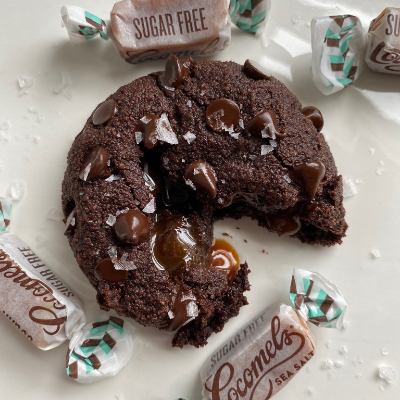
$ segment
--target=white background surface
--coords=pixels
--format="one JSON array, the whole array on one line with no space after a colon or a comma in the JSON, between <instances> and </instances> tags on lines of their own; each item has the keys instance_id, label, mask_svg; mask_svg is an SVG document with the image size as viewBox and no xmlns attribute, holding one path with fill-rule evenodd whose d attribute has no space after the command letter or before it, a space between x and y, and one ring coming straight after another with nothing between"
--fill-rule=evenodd
<instances>
[{"instance_id":1,"label":"white background surface","mask_svg":"<svg viewBox=\"0 0 400 400\"><path fill-rule=\"evenodd\" d=\"M88 400L133 399L167 400L182 397L193 400L201 400L201 387L198 373L204 360L238 328L268 305L278 301L287 302L292 268L299 267L320 272L339 286L349 305L346 317L347 328L341 330L313 329L318 342L316 355L274 399L281 400L306 398L305 390L310 387L315 391L311 398L329 400L400 399L400 376L394 385L385 384L378 376L378 366L385 363L400 372L399 318L400 256L399 252L400 206L400 77L373 73L367 67L354 86L327 98L317 91L310 78L310 30L307 24L314 16L350 13L359 16L366 29L386 4L373 0L342 1L274 0L272 6L263 47L261 39L234 29L231 46L215 58L243 63L248 57L260 62L277 77L283 80L304 105L316 105L325 117L324 131L342 176L362 180L357 186L358 194L345 200L349 229L343 245L328 249L308 246L289 238L281 238L260 228L250 220L221 222L216 225L216 237L230 231L237 250L250 265L252 289L248 294L249 305L241 310L239 317L229 321L222 333L212 336L204 349L173 349L170 345L171 337L152 328L138 327L140 345L134 358L116 377L89 385L77 384L65 374L66 343L46 353L33 347L4 316L0 314L0 399L84 399ZM63 0L0 0L0 125L8 120L11 128L0 132L0 195L6 195L13 180L24 180L27 191L13 209L12 229L84 300L88 320L99 311L95 301L95 293L79 269L63 233L63 223L45 218L49 209L60 206L60 190L69 147L93 109L120 86L140 76L164 68L161 62L132 66L120 60L111 43L99 40L73 48L69 43L66 32L60 28L59 12ZM106 17L113 6L113 0L82 0L75 3L102 17ZM61 83L61 70L70 74L72 99L53 92ZM18 76L34 78L30 93L19 97ZM344 367L322 370L320 365L327 359L343 361ZM381 257L373 260L371 249L379 249ZM346 358L338 352L341 346L347 347ZM393 0L390 5L400 7L400 0ZM28 112L29 107L37 108L38 114ZM382 348L388 348L389 355L382 355ZM371 157L370 148L376 152Z\"/></svg>"}]
</instances>

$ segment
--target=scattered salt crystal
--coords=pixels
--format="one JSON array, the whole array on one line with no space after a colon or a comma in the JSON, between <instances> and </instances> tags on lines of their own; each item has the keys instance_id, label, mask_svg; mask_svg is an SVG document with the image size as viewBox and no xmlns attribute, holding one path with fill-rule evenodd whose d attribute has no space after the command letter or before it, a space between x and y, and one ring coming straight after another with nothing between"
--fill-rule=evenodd
<instances>
[{"instance_id":1,"label":"scattered salt crystal","mask_svg":"<svg viewBox=\"0 0 400 400\"><path fill-rule=\"evenodd\" d=\"M151 118L147 117L148 116L144 116L139 120L142 122L145 124L146 124L151 121Z\"/></svg>"},{"instance_id":2,"label":"scattered salt crystal","mask_svg":"<svg viewBox=\"0 0 400 400\"><path fill-rule=\"evenodd\" d=\"M29 118L29 116L25 114L26 115L24 115L21 117L28 120Z\"/></svg>"},{"instance_id":3,"label":"scattered salt crystal","mask_svg":"<svg viewBox=\"0 0 400 400\"><path fill-rule=\"evenodd\" d=\"M183 135L183 137L187 142L189 144L193 142L196 138L196 135L192 133L189 130L187 133Z\"/></svg>"},{"instance_id":4,"label":"scattered salt crystal","mask_svg":"<svg viewBox=\"0 0 400 400\"><path fill-rule=\"evenodd\" d=\"M117 256L117 247L115 246L110 246L109 250L108 251L109 256L112 258L118 257Z\"/></svg>"},{"instance_id":5,"label":"scattered salt crystal","mask_svg":"<svg viewBox=\"0 0 400 400\"><path fill-rule=\"evenodd\" d=\"M108 219L106 221L107 225L112 226L114 225L116 221L116 217L113 215L109 214Z\"/></svg>"},{"instance_id":6,"label":"scattered salt crystal","mask_svg":"<svg viewBox=\"0 0 400 400\"><path fill-rule=\"evenodd\" d=\"M270 145L261 145L261 155L265 155L273 151L273 147Z\"/></svg>"},{"instance_id":7,"label":"scattered salt crystal","mask_svg":"<svg viewBox=\"0 0 400 400\"><path fill-rule=\"evenodd\" d=\"M270 145L274 148L276 148L278 144L276 140L270 140Z\"/></svg>"},{"instance_id":8,"label":"scattered salt crystal","mask_svg":"<svg viewBox=\"0 0 400 400\"><path fill-rule=\"evenodd\" d=\"M335 361L334 364L336 368L342 368L344 365L345 364L341 361Z\"/></svg>"},{"instance_id":9,"label":"scattered salt crystal","mask_svg":"<svg viewBox=\"0 0 400 400\"><path fill-rule=\"evenodd\" d=\"M26 89L32 86L34 82L34 81L32 78L20 76L18 79L18 84L20 89Z\"/></svg>"},{"instance_id":10,"label":"scattered salt crystal","mask_svg":"<svg viewBox=\"0 0 400 400\"><path fill-rule=\"evenodd\" d=\"M239 123L238 123L240 128L243 129L244 129L244 123L242 119L239 119Z\"/></svg>"},{"instance_id":11,"label":"scattered salt crystal","mask_svg":"<svg viewBox=\"0 0 400 400\"><path fill-rule=\"evenodd\" d=\"M308 388L304 391L304 395L307 397L309 397L313 396L314 392L315 392L313 388Z\"/></svg>"},{"instance_id":12,"label":"scattered salt crystal","mask_svg":"<svg viewBox=\"0 0 400 400\"><path fill-rule=\"evenodd\" d=\"M385 164L383 160L380 160L380 163L383 167Z\"/></svg>"},{"instance_id":13,"label":"scattered salt crystal","mask_svg":"<svg viewBox=\"0 0 400 400\"><path fill-rule=\"evenodd\" d=\"M291 183L292 182L288 174L284 175L284 177L285 181L286 179L286 182Z\"/></svg>"},{"instance_id":14,"label":"scattered salt crystal","mask_svg":"<svg viewBox=\"0 0 400 400\"><path fill-rule=\"evenodd\" d=\"M59 208L51 208L48 212L47 214L47 218L53 220L57 221L61 221L63 218L63 213L61 209Z\"/></svg>"},{"instance_id":15,"label":"scattered salt crystal","mask_svg":"<svg viewBox=\"0 0 400 400\"><path fill-rule=\"evenodd\" d=\"M175 91L175 88L167 86L164 86L165 89L173 92Z\"/></svg>"},{"instance_id":16,"label":"scattered salt crystal","mask_svg":"<svg viewBox=\"0 0 400 400\"><path fill-rule=\"evenodd\" d=\"M0 127L0 130L8 130L11 126L9 121L5 121Z\"/></svg>"},{"instance_id":17,"label":"scattered salt crystal","mask_svg":"<svg viewBox=\"0 0 400 400\"><path fill-rule=\"evenodd\" d=\"M363 181L357 178L355 180L356 185L357 184L361 184L362 182Z\"/></svg>"},{"instance_id":18,"label":"scattered salt crystal","mask_svg":"<svg viewBox=\"0 0 400 400\"><path fill-rule=\"evenodd\" d=\"M326 346L329 350L332 346L332 343L329 339L326 343Z\"/></svg>"},{"instance_id":19,"label":"scattered salt crystal","mask_svg":"<svg viewBox=\"0 0 400 400\"><path fill-rule=\"evenodd\" d=\"M11 197L15 200L19 200L23 197L25 190L25 183L22 181L16 181L12 182L9 190Z\"/></svg>"},{"instance_id":20,"label":"scattered salt crystal","mask_svg":"<svg viewBox=\"0 0 400 400\"><path fill-rule=\"evenodd\" d=\"M351 178L345 177L343 179L343 197L349 197L354 195L357 194L357 189L354 183Z\"/></svg>"},{"instance_id":21,"label":"scattered salt crystal","mask_svg":"<svg viewBox=\"0 0 400 400\"><path fill-rule=\"evenodd\" d=\"M188 185L191 189L196 190L196 188L192 181L190 179L186 179L185 181L186 185Z\"/></svg>"},{"instance_id":22,"label":"scattered salt crystal","mask_svg":"<svg viewBox=\"0 0 400 400\"><path fill-rule=\"evenodd\" d=\"M256 157L256 155L249 155L249 159L254 160Z\"/></svg>"},{"instance_id":23,"label":"scattered salt crystal","mask_svg":"<svg viewBox=\"0 0 400 400\"><path fill-rule=\"evenodd\" d=\"M91 165L93 164L89 163L86 167L84 171L83 178L84 181L86 181L88 176L91 169Z\"/></svg>"},{"instance_id":24,"label":"scattered salt crystal","mask_svg":"<svg viewBox=\"0 0 400 400\"><path fill-rule=\"evenodd\" d=\"M174 314L172 310L169 310L168 313L169 318L172 319L173 319L175 315Z\"/></svg>"},{"instance_id":25,"label":"scattered salt crystal","mask_svg":"<svg viewBox=\"0 0 400 400\"><path fill-rule=\"evenodd\" d=\"M154 213L155 211L155 202L154 197L144 208L142 211L145 213Z\"/></svg>"},{"instance_id":26,"label":"scattered salt crystal","mask_svg":"<svg viewBox=\"0 0 400 400\"><path fill-rule=\"evenodd\" d=\"M329 369L332 369L334 365L333 361L329 359L325 360L321 365L321 369L325 370Z\"/></svg>"},{"instance_id":27,"label":"scattered salt crystal","mask_svg":"<svg viewBox=\"0 0 400 400\"><path fill-rule=\"evenodd\" d=\"M35 143L39 143L39 142L41 138L41 137L37 135L37 136L34 137L34 141Z\"/></svg>"},{"instance_id":28,"label":"scattered salt crystal","mask_svg":"<svg viewBox=\"0 0 400 400\"><path fill-rule=\"evenodd\" d=\"M385 356L389 354L389 352L387 348L383 348L381 349L382 355L384 355Z\"/></svg>"},{"instance_id":29,"label":"scattered salt crystal","mask_svg":"<svg viewBox=\"0 0 400 400\"><path fill-rule=\"evenodd\" d=\"M173 131L169 121L166 113L163 113L156 123L156 127L157 137L160 141L165 142L171 144L178 144L178 140L174 131Z\"/></svg>"},{"instance_id":30,"label":"scattered salt crystal","mask_svg":"<svg viewBox=\"0 0 400 400\"><path fill-rule=\"evenodd\" d=\"M295 14L292 18L292 24L294 25L298 24L299 20L299 17L296 15Z\"/></svg>"},{"instance_id":31,"label":"scattered salt crystal","mask_svg":"<svg viewBox=\"0 0 400 400\"><path fill-rule=\"evenodd\" d=\"M339 352L341 355L345 355L347 352L347 348L343 346L341 348L340 346Z\"/></svg>"},{"instance_id":32,"label":"scattered salt crystal","mask_svg":"<svg viewBox=\"0 0 400 400\"><path fill-rule=\"evenodd\" d=\"M380 251L377 249L372 249L371 252L372 257L375 258L380 258L381 256Z\"/></svg>"},{"instance_id":33,"label":"scattered salt crystal","mask_svg":"<svg viewBox=\"0 0 400 400\"><path fill-rule=\"evenodd\" d=\"M28 109L29 112L31 113L38 114L38 112L39 112L37 108L30 106Z\"/></svg>"},{"instance_id":34,"label":"scattered salt crystal","mask_svg":"<svg viewBox=\"0 0 400 400\"><path fill-rule=\"evenodd\" d=\"M117 180L121 179L121 175L117 174L118 175L112 175L104 180L104 181L109 182L117 181Z\"/></svg>"},{"instance_id":35,"label":"scattered salt crystal","mask_svg":"<svg viewBox=\"0 0 400 400\"><path fill-rule=\"evenodd\" d=\"M181 163L185 163L185 159L180 160L183 162Z\"/></svg>"},{"instance_id":36,"label":"scattered salt crystal","mask_svg":"<svg viewBox=\"0 0 400 400\"><path fill-rule=\"evenodd\" d=\"M234 138L234 139L238 139L238 138L240 134L240 132L229 132L230 136Z\"/></svg>"},{"instance_id":37,"label":"scattered salt crystal","mask_svg":"<svg viewBox=\"0 0 400 400\"><path fill-rule=\"evenodd\" d=\"M370 154L372 157L374 155L375 151L375 149L373 148L369 148Z\"/></svg>"},{"instance_id":38,"label":"scattered salt crystal","mask_svg":"<svg viewBox=\"0 0 400 400\"><path fill-rule=\"evenodd\" d=\"M191 100L188 100L187 103L186 103L189 108L192 107L192 103Z\"/></svg>"},{"instance_id":39,"label":"scattered salt crystal","mask_svg":"<svg viewBox=\"0 0 400 400\"><path fill-rule=\"evenodd\" d=\"M388 366L380 366L379 369L379 374L380 378L386 380L388 383L393 384L396 382L396 372L392 367Z\"/></svg>"},{"instance_id":40,"label":"scattered salt crystal","mask_svg":"<svg viewBox=\"0 0 400 400\"><path fill-rule=\"evenodd\" d=\"M67 98L70 100L73 98L73 94L71 90L68 88L71 86L72 82L70 77L68 73L64 71L61 71L61 82L53 91L57 94L62 94Z\"/></svg>"},{"instance_id":41,"label":"scattered salt crystal","mask_svg":"<svg viewBox=\"0 0 400 400\"><path fill-rule=\"evenodd\" d=\"M125 209L117 211L116 213L116 217L117 216L121 214L123 214L129 211L129 208L125 208Z\"/></svg>"},{"instance_id":42,"label":"scattered salt crystal","mask_svg":"<svg viewBox=\"0 0 400 400\"><path fill-rule=\"evenodd\" d=\"M223 204L224 202L225 201L221 198L220 198L217 200L219 204Z\"/></svg>"},{"instance_id":43,"label":"scattered salt crystal","mask_svg":"<svg viewBox=\"0 0 400 400\"><path fill-rule=\"evenodd\" d=\"M382 384L380 386L379 384L379 388L382 392L383 391L387 388Z\"/></svg>"},{"instance_id":44,"label":"scattered salt crystal","mask_svg":"<svg viewBox=\"0 0 400 400\"><path fill-rule=\"evenodd\" d=\"M198 316L198 308L197 304L193 301L191 301L191 302L187 304L186 309L187 315L190 317L194 318Z\"/></svg>"},{"instance_id":45,"label":"scattered salt crystal","mask_svg":"<svg viewBox=\"0 0 400 400\"><path fill-rule=\"evenodd\" d=\"M225 184L226 181L223 179L221 179L221 183Z\"/></svg>"},{"instance_id":46,"label":"scattered salt crystal","mask_svg":"<svg viewBox=\"0 0 400 400\"><path fill-rule=\"evenodd\" d=\"M135 137L137 145L138 144L143 140L143 136L142 132L135 132Z\"/></svg>"},{"instance_id":47,"label":"scattered salt crystal","mask_svg":"<svg viewBox=\"0 0 400 400\"><path fill-rule=\"evenodd\" d=\"M127 261L129 254L127 253L123 253L122 258L121 256L121 260L126 261Z\"/></svg>"},{"instance_id":48,"label":"scattered salt crystal","mask_svg":"<svg viewBox=\"0 0 400 400\"><path fill-rule=\"evenodd\" d=\"M46 120L45 119L45 118L41 116L40 117L39 115L38 120L40 123Z\"/></svg>"},{"instance_id":49,"label":"scattered salt crystal","mask_svg":"<svg viewBox=\"0 0 400 400\"><path fill-rule=\"evenodd\" d=\"M386 171L383 169L379 169L375 172L380 176Z\"/></svg>"},{"instance_id":50,"label":"scattered salt crystal","mask_svg":"<svg viewBox=\"0 0 400 400\"><path fill-rule=\"evenodd\" d=\"M356 376L357 379L361 379L362 375L362 373L357 373Z\"/></svg>"},{"instance_id":51,"label":"scattered salt crystal","mask_svg":"<svg viewBox=\"0 0 400 400\"><path fill-rule=\"evenodd\" d=\"M239 104L240 111L241 109L242 111L243 105L244 104Z\"/></svg>"}]
</instances>

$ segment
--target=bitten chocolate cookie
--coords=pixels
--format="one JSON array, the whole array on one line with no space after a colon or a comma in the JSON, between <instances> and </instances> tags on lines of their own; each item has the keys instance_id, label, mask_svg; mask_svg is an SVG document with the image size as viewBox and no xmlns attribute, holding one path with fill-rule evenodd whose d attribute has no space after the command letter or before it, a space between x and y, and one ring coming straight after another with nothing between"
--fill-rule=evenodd
<instances>
[{"instance_id":1,"label":"bitten chocolate cookie","mask_svg":"<svg viewBox=\"0 0 400 400\"><path fill-rule=\"evenodd\" d=\"M63 208L66 219L66 234L79 266L98 292L97 299L103 310L115 309L120 315L135 319L139 323L175 333L172 345L181 347L186 344L204 346L212 332L219 332L230 317L237 315L241 306L247 304L244 292L249 289L247 264L235 262L220 263L217 259L223 253L211 250L213 242L212 225L215 218L250 216L271 231L296 237L306 243L330 246L340 242L347 228L342 201L342 182L329 149L322 134L323 120L321 113L313 107L303 107L285 86L249 59L244 66L231 62L179 60L172 55L167 61L165 71L140 78L121 88L98 106L72 145L62 189Z\"/></svg>"}]
</instances>

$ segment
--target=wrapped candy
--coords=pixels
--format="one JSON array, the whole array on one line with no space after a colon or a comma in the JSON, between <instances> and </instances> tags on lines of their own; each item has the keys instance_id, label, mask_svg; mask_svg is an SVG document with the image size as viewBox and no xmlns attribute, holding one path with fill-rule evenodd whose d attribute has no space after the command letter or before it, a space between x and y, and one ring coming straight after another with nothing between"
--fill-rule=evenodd
<instances>
[{"instance_id":1,"label":"wrapped candy","mask_svg":"<svg viewBox=\"0 0 400 400\"><path fill-rule=\"evenodd\" d=\"M349 15L341 15L337 16L323 17L314 18L311 25L312 37L312 75L314 83L323 94L327 95L335 93L352 84L359 76L362 70L365 56L366 36L360 21L357 17Z\"/></svg>"},{"instance_id":2,"label":"wrapped candy","mask_svg":"<svg viewBox=\"0 0 400 400\"><path fill-rule=\"evenodd\" d=\"M178 57L209 56L225 49L229 44L231 37L231 18L241 29L251 32L255 32L266 23L267 14L270 7L270 0L232 0L229 9L227 0L177 0L171 1L151 0L122 0L115 4L110 15L110 20L103 20L79 7L73 6L63 6L61 10L62 24L66 27L72 44L78 44L99 36L105 40L111 39L121 57L126 61L133 64L149 60L167 59L172 52Z\"/></svg>"},{"instance_id":3,"label":"wrapped candy","mask_svg":"<svg viewBox=\"0 0 400 400\"><path fill-rule=\"evenodd\" d=\"M308 362L315 352L315 341L305 322L307 320L321 327L340 327L347 305L336 286L318 274L302 270L294 269L290 291L290 297L295 309L285 304L274 304L268 308L238 331L208 358L200 371L203 399L215 400L226 399L269 399L287 384L298 371Z\"/></svg>"},{"instance_id":4,"label":"wrapped candy","mask_svg":"<svg viewBox=\"0 0 400 400\"><path fill-rule=\"evenodd\" d=\"M371 23L369 29L368 47L365 60L367 64L373 71L394 74L400 74L400 8L388 7L375 19Z\"/></svg>"},{"instance_id":5,"label":"wrapped candy","mask_svg":"<svg viewBox=\"0 0 400 400\"><path fill-rule=\"evenodd\" d=\"M84 326L86 319L81 301L46 265L18 236L7 233L0 236L0 305L3 312L16 327L37 347L42 350L49 350L58 346L68 339L71 340L67 360L67 371L69 375L81 382L91 382L109 376L115 375L131 358L133 349L131 335L133 331L127 322L119 318L111 317L102 317L91 324ZM77 357L77 365L70 361ZM82 373L82 362L86 373ZM99 344L92 346L95 342Z\"/></svg>"},{"instance_id":6,"label":"wrapped candy","mask_svg":"<svg viewBox=\"0 0 400 400\"><path fill-rule=\"evenodd\" d=\"M8 227L10 223L11 217L12 204L12 200L13 199L9 198L0 197L0 234L5 233L8 231Z\"/></svg>"}]
</instances>

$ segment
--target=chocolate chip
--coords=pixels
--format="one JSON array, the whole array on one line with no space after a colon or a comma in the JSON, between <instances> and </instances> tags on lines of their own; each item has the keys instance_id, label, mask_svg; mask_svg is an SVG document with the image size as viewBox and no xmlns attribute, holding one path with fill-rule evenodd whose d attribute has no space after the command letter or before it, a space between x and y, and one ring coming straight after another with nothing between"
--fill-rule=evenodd
<instances>
[{"instance_id":1,"label":"chocolate chip","mask_svg":"<svg viewBox=\"0 0 400 400\"><path fill-rule=\"evenodd\" d=\"M85 181L94 181L100 179L106 178L112 175L112 174L108 166L109 158L108 152L104 148L100 147L96 147L91 149L84 159L82 166L79 173L79 178Z\"/></svg>"},{"instance_id":2,"label":"chocolate chip","mask_svg":"<svg viewBox=\"0 0 400 400\"><path fill-rule=\"evenodd\" d=\"M129 271L125 270L117 270L112 259L110 258L106 258L101 261L96 267L94 272L96 276L99 280L104 280L113 283L121 283L125 282L129 275ZM119 259L114 260L119 262Z\"/></svg>"},{"instance_id":3,"label":"chocolate chip","mask_svg":"<svg viewBox=\"0 0 400 400\"><path fill-rule=\"evenodd\" d=\"M64 235L68 236L69 235L73 235L76 225L76 208L74 208L68 216L66 220L65 225Z\"/></svg>"},{"instance_id":4,"label":"chocolate chip","mask_svg":"<svg viewBox=\"0 0 400 400\"><path fill-rule=\"evenodd\" d=\"M228 99L217 99L212 102L206 109L206 117L207 125L214 131L219 133L233 131L235 126L239 123L240 115L240 109L236 103Z\"/></svg>"},{"instance_id":5,"label":"chocolate chip","mask_svg":"<svg viewBox=\"0 0 400 400\"><path fill-rule=\"evenodd\" d=\"M275 113L271 110L265 110L256 115L249 123L247 127L248 132L253 136L261 138L278 139L282 139L286 134L280 132L277 119Z\"/></svg>"},{"instance_id":6,"label":"chocolate chip","mask_svg":"<svg viewBox=\"0 0 400 400\"><path fill-rule=\"evenodd\" d=\"M284 235L293 235L299 231L301 227L301 223L298 217L298 207L294 206L283 210L279 210L274 213L267 215L267 219L270 229L276 232L279 236Z\"/></svg>"},{"instance_id":7,"label":"chocolate chip","mask_svg":"<svg viewBox=\"0 0 400 400\"><path fill-rule=\"evenodd\" d=\"M145 215L138 210L130 210L125 213L121 214L116 217L116 221L112 228L114 234L119 241L124 244L132 244L136 245L146 241L149 237L150 232L148 219Z\"/></svg>"},{"instance_id":8,"label":"chocolate chip","mask_svg":"<svg viewBox=\"0 0 400 400\"><path fill-rule=\"evenodd\" d=\"M92 120L94 125L104 125L108 123L110 121L117 111L117 106L116 102L112 99L109 99L102 103L97 109L93 115Z\"/></svg>"},{"instance_id":9,"label":"chocolate chip","mask_svg":"<svg viewBox=\"0 0 400 400\"><path fill-rule=\"evenodd\" d=\"M198 310L196 302L196 299L192 293L186 289L180 288L173 305L172 309L172 313L173 317L169 323L168 330L171 334L180 328L188 323L192 320L197 316ZM188 307L189 303L193 303L193 307Z\"/></svg>"},{"instance_id":10,"label":"chocolate chip","mask_svg":"<svg viewBox=\"0 0 400 400\"><path fill-rule=\"evenodd\" d=\"M319 133L322 129L324 125L324 120L321 112L315 107L311 106L307 106L302 109L302 112L305 117L311 120L311 121Z\"/></svg>"},{"instance_id":11,"label":"chocolate chip","mask_svg":"<svg viewBox=\"0 0 400 400\"><path fill-rule=\"evenodd\" d=\"M325 175L325 167L323 163L319 161L313 162L305 163L295 166L291 174L295 183L299 185L303 189L304 189L307 193L311 201L314 197L318 187L321 181Z\"/></svg>"},{"instance_id":12,"label":"chocolate chip","mask_svg":"<svg viewBox=\"0 0 400 400\"><path fill-rule=\"evenodd\" d=\"M190 72L187 66L179 60L176 56L172 54L168 58L165 66L165 70L162 75L159 76L159 81L162 86L176 88L180 87L185 79L190 76Z\"/></svg>"},{"instance_id":13,"label":"chocolate chip","mask_svg":"<svg viewBox=\"0 0 400 400\"><path fill-rule=\"evenodd\" d=\"M217 196L217 187L216 183L217 181L215 173L212 167L207 162L203 161L197 161L187 166L184 173L184 177L186 182L189 186L193 185L197 189L207 191L210 195L213 200Z\"/></svg>"},{"instance_id":14,"label":"chocolate chip","mask_svg":"<svg viewBox=\"0 0 400 400\"><path fill-rule=\"evenodd\" d=\"M152 114L148 114L140 119L139 124L141 131L143 135L143 139L144 145L146 149L151 149L156 146L158 142L157 133L157 122L160 118L156 115Z\"/></svg>"},{"instance_id":15,"label":"chocolate chip","mask_svg":"<svg viewBox=\"0 0 400 400\"><path fill-rule=\"evenodd\" d=\"M184 203L189 198L188 193L181 185L171 182L168 178L164 177L164 183L162 193L162 201L166 207L170 207L178 203Z\"/></svg>"},{"instance_id":16,"label":"chocolate chip","mask_svg":"<svg viewBox=\"0 0 400 400\"><path fill-rule=\"evenodd\" d=\"M243 71L248 77L256 80L269 79L271 78L271 75L262 67L257 63L251 60L247 59L244 64Z\"/></svg>"}]
</instances>

